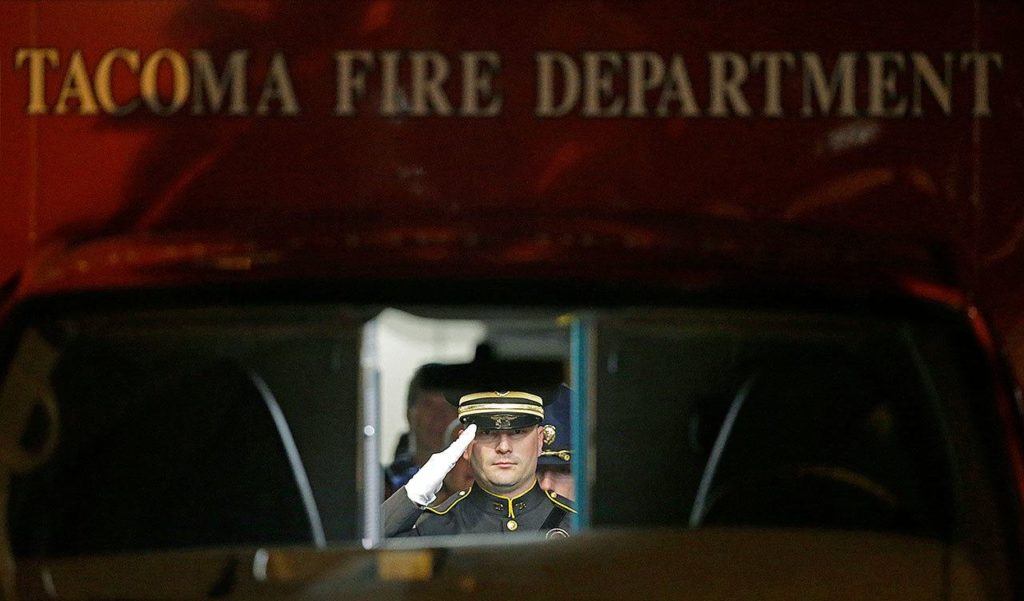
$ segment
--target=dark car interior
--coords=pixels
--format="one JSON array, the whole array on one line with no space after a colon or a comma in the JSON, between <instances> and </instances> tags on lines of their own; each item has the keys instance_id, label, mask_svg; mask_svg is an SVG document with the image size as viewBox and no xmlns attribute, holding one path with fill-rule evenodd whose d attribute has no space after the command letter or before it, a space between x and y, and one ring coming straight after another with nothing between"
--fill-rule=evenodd
<instances>
[{"instance_id":1,"label":"dark car interior","mask_svg":"<svg viewBox=\"0 0 1024 601\"><path fill-rule=\"evenodd\" d=\"M60 443L54 455L38 471L13 477L9 507L13 550L18 557L51 557L237 545L313 546L359 541L365 532L361 441L361 320L335 306L138 312L53 319L37 328L58 357L48 379L59 407ZM957 529L955 462L944 440L948 417L939 398L942 379L931 379L911 332L897 320L709 310L654 315L610 312L593 321L592 367L596 398L590 399L594 456L590 527L756 527L888 532L948 541Z\"/></svg>"},{"instance_id":2,"label":"dark car interior","mask_svg":"<svg viewBox=\"0 0 1024 601\"><path fill-rule=\"evenodd\" d=\"M921 483L899 437L906 421L883 386L859 365L858 357L825 351L779 356L764 361L735 396L728 424L724 421L703 478L691 518L692 525L726 524L795 527L824 527L937 535L940 522L923 513L922 494L911 485Z\"/></svg>"},{"instance_id":3,"label":"dark car interior","mask_svg":"<svg viewBox=\"0 0 1024 601\"><path fill-rule=\"evenodd\" d=\"M50 378L60 410L60 442L53 457L40 470L13 479L10 503L11 542L17 556L70 556L132 551L258 544L324 546L328 537L335 540L356 538L358 502L354 502L355 395L344 391L356 381L352 373L329 373L336 341L310 339L285 330L246 341L235 323L191 333L128 331L78 334L65 348ZM299 388L289 383L296 367L312 378L311 370L324 369L315 376L322 385ZM318 425L299 413L303 403L319 403L325 408ZM283 350L301 342L305 350L302 360ZM324 496L348 493L349 502L324 502ZM319 444L333 445L333 454L316 454L311 451ZM301 367L291 364L309 358L312 353L320 356ZM332 387L339 398L328 399Z\"/></svg>"},{"instance_id":4,"label":"dark car interior","mask_svg":"<svg viewBox=\"0 0 1024 601\"><path fill-rule=\"evenodd\" d=\"M748 328L729 326L701 333L659 327L609 322L601 332L604 342L597 375L599 386L631 401L599 405L595 437L598 450L594 519L595 525L796 527L897 532L944 539L950 536L953 511L949 457L941 441L941 415L923 380L905 377L918 372L904 339L883 328L838 324L809 336L798 323ZM615 453L624 444L629 444L633 465L599 459ZM630 482L630 487L612 486L612 482Z\"/></svg>"}]
</instances>

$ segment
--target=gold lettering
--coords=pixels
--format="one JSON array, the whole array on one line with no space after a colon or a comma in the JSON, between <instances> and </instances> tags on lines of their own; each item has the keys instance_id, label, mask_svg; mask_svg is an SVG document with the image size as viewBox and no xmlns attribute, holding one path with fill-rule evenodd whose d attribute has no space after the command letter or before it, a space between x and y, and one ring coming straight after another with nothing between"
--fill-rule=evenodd
<instances>
[{"instance_id":1,"label":"gold lettering","mask_svg":"<svg viewBox=\"0 0 1024 601\"><path fill-rule=\"evenodd\" d=\"M580 91L580 75L578 67L572 57L560 52L547 51L537 53L535 57L537 68L537 104L535 108L535 115L539 117L555 117L565 115L575 106L578 100ZM555 78L556 64L564 79L564 93L559 104L555 103Z\"/></svg>"},{"instance_id":2,"label":"gold lettering","mask_svg":"<svg viewBox=\"0 0 1024 601\"><path fill-rule=\"evenodd\" d=\"M100 105L106 113L115 116L124 116L136 110L140 102L137 97L123 105L118 104L113 95L112 84L112 72L114 61L119 59L125 62L130 72L137 75L140 64L139 51L122 48L118 48L105 53L98 63L94 78L96 95Z\"/></svg>"},{"instance_id":3,"label":"gold lettering","mask_svg":"<svg viewBox=\"0 0 1024 601\"><path fill-rule=\"evenodd\" d=\"M583 54L584 84L583 102L581 114L587 117L615 117L621 115L624 102L622 98L614 95L614 75L621 72L622 67L620 54L611 52L588 52Z\"/></svg>"},{"instance_id":4,"label":"gold lettering","mask_svg":"<svg viewBox=\"0 0 1024 601\"><path fill-rule=\"evenodd\" d=\"M399 71L400 53L396 51L388 51L379 53L382 74L381 109L381 114L387 116L396 116L400 114L406 109L407 103L404 92L399 84Z\"/></svg>"},{"instance_id":5,"label":"gold lettering","mask_svg":"<svg viewBox=\"0 0 1024 601\"><path fill-rule=\"evenodd\" d=\"M839 55L831 75L827 77L820 57L814 53L803 53L801 57L803 69L803 98L802 115L806 117L814 116L815 110L812 104L812 94L817 100L817 107L821 115L827 116L831 110L837 96L840 98L836 115L844 117L856 117L855 94L855 76L856 54L845 51Z\"/></svg>"},{"instance_id":6,"label":"gold lettering","mask_svg":"<svg viewBox=\"0 0 1024 601\"><path fill-rule=\"evenodd\" d=\"M228 57L223 71L218 78L210 52L205 50L196 50L191 53L192 69L192 114L201 115L206 113L207 105L203 100L208 97L209 112L213 114L219 113L230 86L230 100L227 111L229 115L238 116L247 114L246 87L247 78L246 69L249 54L248 50L234 50Z\"/></svg>"},{"instance_id":7,"label":"gold lettering","mask_svg":"<svg viewBox=\"0 0 1024 601\"><path fill-rule=\"evenodd\" d=\"M445 57L436 51L418 51L410 53L410 63L412 95L411 114L415 116L427 116L433 114L446 116L451 114L452 108L442 88L449 75L450 67Z\"/></svg>"},{"instance_id":8,"label":"gold lettering","mask_svg":"<svg viewBox=\"0 0 1024 601\"><path fill-rule=\"evenodd\" d=\"M629 79L628 91L629 95L626 114L631 117L643 117L647 115L646 101L647 93L661 86L664 80L666 70L664 62L658 54L651 52L630 52L627 56Z\"/></svg>"},{"instance_id":9,"label":"gold lettering","mask_svg":"<svg viewBox=\"0 0 1024 601\"><path fill-rule=\"evenodd\" d=\"M152 112L158 115L171 115L183 106L187 99L189 91L189 72L184 58L177 52L171 49L164 48L156 51L148 57L143 65L140 80L140 89L142 98ZM170 65L172 76L172 91L170 104L166 105L162 104L158 84L158 77L160 66L165 60Z\"/></svg>"},{"instance_id":10,"label":"gold lettering","mask_svg":"<svg viewBox=\"0 0 1024 601\"><path fill-rule=\"evenodd\" d=\"M280 104L279 114L283 116L294 116L300 113L300 109L293 88L285 57L280 51L272 55L269 65L267 77L264 82L262 93L256 108L256 113L261 116L269 114L271 101L277 100Z\"/></svg>"},{"instance_id":11,"label":"gold lettering","mask_svg":"<svg viewBox=\"0 0 1024 601\"><path fill-rule=\"evenodd\" d=\"M485 117L497 115L501 109L503 100L501 95L494 93L492 78L500 71L500 57L497 52L489 51L467 52L461 55L462 69L462 100L460 114L464 116L475 117Z\"/></svg>"},{"instance_id":12,"label":"gold lettering","mask_svg":"<svg viewBox=\"0 0 1024 601\"><path fill-rule=\"evenodd\" d=\"M673 101L680 102L680 111L683 116L699 116L701 112L694 96L692 86L683 57L679 55L673 55L668 71L669 77L663 91L656 110L656 115L660 117L669 117L669 104Z\"/></svg>"},{"instance_id":13,"label":"gold lettering","mask_svg":"<svg viewBox=\"0 0 1024 601\"><path fill-rule=\"evenodd\" d=\"M68 110L67 100L74 98L78 101L78 114L83 115L98 115L99 109L91 85L90 78L80 51L75 51L71 57L68 69L54 110L55 114L66 114Z\"/></svg>"},{"instance_id":14,"label":"gold lettering","mask_svg":"<svg viewBox=\"0 0 1024 601\"><path fill-rule=\"evenodd\" d=\"M366 81L366 73L372 70L374 65L373 53L367 51L339 51L335 53L336 73L336 103L334 114L338 116L351 116L355 114L355 100L362 98L365 93Z\"/></svg>"},{"instance_id":15,"label":"gold lettering","mask_svg":"<svg viewBox=\"0 0 1024 601\"><path fill-rule=\"evenodd\" d=\"M968 52L961 55L961 70L973 64L974 70L974 95L973 116L991 116L991 108L989 102L989 61L998 69L1002 69L1002 57L1001 53L981 52Z\"/></svg>"},{"instance_id":16,"label":"gold lettering","mask_svg":"<svg viewBox=\"0 0 1024 601\"><path fill-rule=\"evenodd\" d=\"M941 81L935 68L924 53L911 53L911 59L913 78L913 105L911 111L912 116L922 116L923 112L921 87L922 81L926 84L933 97L938 103L946 115L950 115L952 107L951 100L952 77L953 71L953 55L949 53L944 54L945 69Z\"/></svg>"},{"instance_id":17,"label":"gold lettering","mask_svg":"<svg viewBox=\"0 0 1024 601\"><path fill-rule=\"evenodd\" d=\"M710 68L710 100L708 110L709 115L717 117L724 117L730 114L726 104L731 105L733 114L744 116L749 115L751 110L743 95L740 87L745 81L749 72L746 62L742 56L736 53L728 52L713 52L709 54Z\"/></svg>"},{"instance_id":18,"label":"gold lettering","mask_svg":"<svg viewBox=\"0 0 1024 601\"><path fill-rule=\"evenodd\" d=\"M903 71L905 67L905 58L901 53L887 52L868 52L867 56L868 64L869 100L867 112L868 116L893 118L905 116L907 103L906 97L900 97L896 78L899 72ZM893 100L897 100L896 105L886 105ZM892 65L896 70L888 69Z\"/></svg>"},{"instance_id":19,"label":"gold lettering","mask_svg":"<svg viewBox=\"0 0 1024 601\"><path fill-rule=\"evenodd\" d=\"M26 107L26 114L31 115L40 115L48 113L45 101L45 70L47 66L54 67L59 66L59 55L56 48L18 48L15 55L15 69L20 69L27 60L29 64L29 101Z\"/></svg>"},{"instance_id":20,"label":"gold lettering","mask_svg":"<svg viewBox=\"0 0 1024 601\"><path fill-rule=\"evenodd\" d=\"M751 55L751 62L754 70L758 71L761 65L764 65L765 89L764 115L771 117L781 117L783 113L781 102L781 83L782 67L784 66L791 70L795 67L795 58L793 54L788 52L756 52Z\"/></svg>"}]
</instances>

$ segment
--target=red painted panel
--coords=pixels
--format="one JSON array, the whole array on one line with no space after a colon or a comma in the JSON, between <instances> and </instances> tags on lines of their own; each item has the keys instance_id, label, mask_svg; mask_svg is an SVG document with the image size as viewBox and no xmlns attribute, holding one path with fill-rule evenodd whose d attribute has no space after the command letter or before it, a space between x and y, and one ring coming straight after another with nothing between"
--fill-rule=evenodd
<instances>
[{"instance_id":1,"label":"red painted panel","mask_svg":"<svg viewBox=\"0 0 1024 601\"><path fill-rule=\"evenodd\" d=\"M18 113L14 99L20 95L21 89L12 73L15 40L32 41L32 18L30 2L0 2L0 53L3 58L0 67L0 208L0 281L4 281L19 268L29 251L31 228L30 213L34 196L34 185L32 155L32 122Z\"/></svg>"},{"instance_id":2,"label":"red painted panel","mask_svg":"<svg viewBox=\"0 0 1024 601\"><path fill-rule=\"evenodd\" d=\"M949 241L959 252L970 285L1024 357L1024 151L1022 9L1008 2L893 3L874 0L824 8L818 2L549 2L483 3L458 0L375 0L360 2L53 1L0 3L0 113L1 275L12 273L34 243L86 233L204 229L237 236L360 220L411 224L426 216L457 221L491 213L513 220L528 214L570 220L579 216L710 215L757 223L783 221L847 230L868 230L899 238ZM831 61L839 51L959 52L973 49L1002 52L1004 66L992 76L992 117L974 121L964 109L972 100L969 82L958 70L953 93L954 115L946 117L930 99L925 116L897 119L802 117L797 108L804 93L799 76L785 78L781 96L789 108L786 117L613 118L535 117L537 51L644 50L685 55L699 105L707 112L708 52L812 51ZM48 105L55 103L72 52L80 50L91 73L104 53L116 47L138 49L144 58L159 48L210 50L220 67L234 49L249 49L248 116L194 116L186 109L166 118L141 109L128 116L27 116L28 73L13 64L16 47L57 47L63 64L46 76ZM358 117L335 117L334 52L341 49L429 49L443 52L457 72L459 52L493 49L503 61L495 83L504 103L496 117L382 117L372 109L380 100L379 69L371 73ZM294 117L253 115L270 55L284 52L302 112ZM114 97L130 98L139 83L121 70L114 79ZM764 88L744 89L754 113L763 111ZM171 90L169 74L162 74L161 91ZM454 84L447 89L454 103L460 90Z\"/></svg>"}]
</instances>

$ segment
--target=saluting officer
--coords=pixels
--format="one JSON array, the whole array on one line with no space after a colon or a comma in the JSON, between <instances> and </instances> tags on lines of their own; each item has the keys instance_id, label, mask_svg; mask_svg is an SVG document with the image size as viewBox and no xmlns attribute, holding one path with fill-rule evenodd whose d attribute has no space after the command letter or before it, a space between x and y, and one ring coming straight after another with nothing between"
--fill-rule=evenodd
<instances>
[{"instance_id":1,"label":"saluting officer","mask_svg":"<svg viewBox=\"0 0 1024 601\"><path fill-rule=\"evenodd\" d=\"M459 421L468 426L455 442L445 450L432 456L408 483L393 494L383 505L386 537L470 533L498 533L539 532L550 538L567 537L570 531L570 515L575 512L571 501L554 493L544 492L538 484L536 473L538 459L544 443L544 434L540 424L544 417L544 403L541 397L523 391L473 393L461 397L458 402ZM438 506L430 506L446 475L461 456L466 458L471 465L475 482L468 490L454 494Z\"/></svg>"}]
</instances>

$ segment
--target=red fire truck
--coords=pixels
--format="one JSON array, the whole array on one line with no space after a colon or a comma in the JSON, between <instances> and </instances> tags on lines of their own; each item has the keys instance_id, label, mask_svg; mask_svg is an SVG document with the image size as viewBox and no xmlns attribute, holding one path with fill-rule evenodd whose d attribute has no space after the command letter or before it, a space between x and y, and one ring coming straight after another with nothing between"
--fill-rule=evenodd
<instances>
[{"instance_id":1,"label":"red fire truck","mask_svg":"<svg viewBox=\"0 0 1024 601\"><path fill-rule=\"evenodd\" d=\"M1018 598L1022 593L1024 466L1020 397L1009 359L1020 358L1022 249L1019 7L998 3L893 6L879 1L824 8L807 3L525 2L504 6L450 1L288 2L15 2L0 5L0 158L3 306L0 346L0 464L4 469L3 585L10 598L320 597L781 598ZM568 540L545 540L542 531L397 541L383 538L379 505L395 433L409 425L413 446L426 444L401 389L414 362L459 363L482 340L503 358L555 364L573 390L570 455L576 512Z\"/></svg>"}]
</instances>

